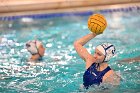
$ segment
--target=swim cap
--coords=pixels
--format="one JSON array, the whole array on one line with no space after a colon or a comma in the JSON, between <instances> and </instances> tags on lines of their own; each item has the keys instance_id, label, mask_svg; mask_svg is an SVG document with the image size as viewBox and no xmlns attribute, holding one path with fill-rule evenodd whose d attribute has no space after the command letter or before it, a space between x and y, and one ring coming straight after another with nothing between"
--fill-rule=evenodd
<instances>
[{"instance_id":1,"label":"swim cap","mask_svg":"<svg viewBox=\"0 0 140 93\"><path fill-rule=\"evenodd\" d=\"M110 58L114 56L115 52L115 46L109 43L104 43L102 44L97 46L96 49L97 49L105 55L105 57L104 61L106 62L110 60Z\"/></svg>"},{"instance_id":2,"label":"swim cap","mask_svg":"<svg viewBox=\"0 0 140 93\"><path fill-rule=\"evenodd\" d=\"M39 53L38 49L39 47L42 43L40 41L36 40L31 40L33 41L28 41L26 44L26 49L33 55Z\"/></svg>"}]
</instances>

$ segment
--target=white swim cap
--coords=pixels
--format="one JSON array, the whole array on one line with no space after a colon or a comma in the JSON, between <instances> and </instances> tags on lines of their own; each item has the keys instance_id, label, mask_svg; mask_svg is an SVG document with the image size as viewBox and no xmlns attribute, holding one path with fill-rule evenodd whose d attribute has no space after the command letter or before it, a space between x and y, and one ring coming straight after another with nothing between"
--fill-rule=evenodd
<instances>
[{"instance_id":1,"label":"white swim cap","mask_svg":"<svg viewBox=\"0 0 140 93\"><path fill-rule=\"evenodd\" d=\"M115 52L115 46L109 43L104 43L102 44L97 46L96 49L97 49L105 55L105 57L104 61L106 62L110 60L110 58L114 56Z\"/></svg>"},{"instance_id":2,"label":"white swim cap","mask_svg":"<svg viewBox=\"0 0 140 93\"><path fill-rule=\"evenodd\" d=\"M26 44L26 48L32 55L35 54L39 53L38 49L39 47L42 43L40 41L36 40L31 40L33 41L28 41Z\"/></svg>"}]
</instances>

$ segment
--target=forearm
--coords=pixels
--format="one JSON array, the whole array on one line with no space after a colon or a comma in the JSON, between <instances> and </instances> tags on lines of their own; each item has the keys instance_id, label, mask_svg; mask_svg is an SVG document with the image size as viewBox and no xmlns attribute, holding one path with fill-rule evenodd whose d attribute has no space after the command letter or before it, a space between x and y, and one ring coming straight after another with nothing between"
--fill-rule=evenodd
<instances>
[{"instance_id":1,"label":"forearm","mask_svg":"<svg viewBox=\"0 0 140 93\"><path fill-rule=\"evenodd\" d=\"M77 44L79 44L83 46L84 45L89 41L95 37L97 35L95 33L92 33L88 34L85 36L81 38L74 42Z\"/></svg>"}]
</instances>

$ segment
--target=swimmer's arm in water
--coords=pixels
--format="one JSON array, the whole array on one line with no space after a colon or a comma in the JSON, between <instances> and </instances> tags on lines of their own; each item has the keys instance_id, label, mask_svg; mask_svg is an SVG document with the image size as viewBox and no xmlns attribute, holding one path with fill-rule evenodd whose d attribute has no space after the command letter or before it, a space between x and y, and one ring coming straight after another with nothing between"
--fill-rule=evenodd
<instances>
[{"instance_id":1,"label":"swimmer's arm in water","mask_svg":"<svg viewBox=\"0 0 140 93\"><path fill-rule=\"evenodd\" d=\"M116 85L120 85L120 80L121 80L121 77L115 72L112 70L108 73L108 75L105 76L105 78L103 78L103 81L104 83L111 84L111 85L115 85L116 86ZM110 74L110 75L109 74Z\"/></svg>"},{"instance_id":2,"label":"swimmer's arm in water","mask_svg":"<svg viewBox=\"0 0 140 93\"><path fill-rule=\"evenodd\" d=\"M94 60L92 55L88 52L86 48L83 47L86 43L96 36L96 34L95 33L91 33L81 38L74 42L74 47L79 56L86 62L86 68L87 68L93 63L90 63L94 61L92 60Z\"/></svg>"},{"instance_id":3,"label":"swimmer's arm in water","mask_svg":"<svg viewBox=\"0 0 140 93\"><path fill-rule=\"evenodd\" d=\"M128 58L121 60L118 61L121 62L140 62L140 56L139 56L132 58Z\"/></svg>"}]
</instances>

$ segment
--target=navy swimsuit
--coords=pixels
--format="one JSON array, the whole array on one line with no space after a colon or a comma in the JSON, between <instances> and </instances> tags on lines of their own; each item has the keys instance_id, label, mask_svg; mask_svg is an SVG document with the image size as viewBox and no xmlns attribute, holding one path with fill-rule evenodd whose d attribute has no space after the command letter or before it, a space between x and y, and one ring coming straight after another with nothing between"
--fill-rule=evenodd
<instances>
[{"instance_id":1,"label":"navy swimsuit","mask_svg":"<svg viewBox=\"0 0 140 93\"><path fill-rule=\"evenodd\" d=\"M102 81L104 75L110 70L112 69L108 66L106 69L105 69L102 71L97 71L96 64L97 63L93 63L85 72L83 76L83 81L84 83L83 84L86 89L88 89L88 87L94 84L95 85L100 85L100 84Z\"/></svg>"}]
</instances>

